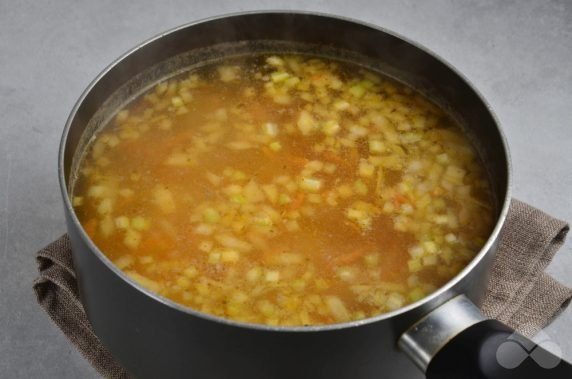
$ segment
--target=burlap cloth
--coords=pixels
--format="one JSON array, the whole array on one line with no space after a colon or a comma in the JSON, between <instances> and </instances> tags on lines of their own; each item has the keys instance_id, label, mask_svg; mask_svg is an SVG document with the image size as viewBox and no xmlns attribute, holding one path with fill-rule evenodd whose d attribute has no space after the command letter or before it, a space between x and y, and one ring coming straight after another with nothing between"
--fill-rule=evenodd
<instances>
[{"instance_id":1,"label":"burlap cloth","mask_svg":"<svg viewBox=\"0 0 572 379\"><path fill-rule=\"evenodd\" d=\"M537 209L518 200L512 200L508 217L502 232L498 251L482 307L483 312L488 316L502 321L526 336L531 336L547 325L566 308L572 297L572 290L559 283L544 272L556 252L563 243L569 227L565 222L554 218ZM39 275L33 286L39 303L62 331L99 373L108 378L127 378L128 374L113 358L103 346L94 333L87 319L80 301L73 267L69 238L64 235L38 252L36 257L39 267Z\"/></svg>"}]
</instances>

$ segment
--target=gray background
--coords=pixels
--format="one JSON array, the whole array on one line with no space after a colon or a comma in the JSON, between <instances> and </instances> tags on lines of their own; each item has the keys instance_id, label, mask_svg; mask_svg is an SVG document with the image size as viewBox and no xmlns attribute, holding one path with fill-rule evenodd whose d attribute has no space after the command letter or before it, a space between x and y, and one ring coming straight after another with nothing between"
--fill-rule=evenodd
<instances>
[{"instance_id":1,"label":"gray background","mask_svg":"<svg viewBox=\"0 0 572 379\"><path fill-rule=\"evenodd\" d=\"M375 1L336 0L324 1L182 1L28 1L0 0L0 377L51 378L97 377L96 373L72 347L36 304L31 285L36 273L34 252L63 233L65 228L56 172L56 158L60 135L68 113L84 88L108 63L139 42L171 27L208 16L243 10L268 9L294 9L317 10L356 18L386 27L428 47L460 69L483 93L495 110L504 128L511 148L514 168L514 195L562 219L572 220L572 151L572 0L548 1L417 1L413 0ZM545 330L563 351L565 357L572 361L572 308ZM559 280L572 286L572 240L560 252L548 270Z\"/></svg>"}]
</instances>

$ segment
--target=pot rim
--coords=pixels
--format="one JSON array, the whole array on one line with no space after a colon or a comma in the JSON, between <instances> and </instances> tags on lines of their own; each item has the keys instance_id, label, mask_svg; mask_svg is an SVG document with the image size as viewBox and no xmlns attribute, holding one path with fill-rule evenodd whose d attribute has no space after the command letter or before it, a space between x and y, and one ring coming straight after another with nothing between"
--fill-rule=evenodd
<instances>
[{"instance_id":1,"label":"pot rim","mask_svg":"<svg viewBox=\"0 0 572 379\"><path fill-rule=\"evenodd\" d=\"M353 18L320 12L292 10L263 10L235 12L209 17L183 24L160 33L140 43L117 58L100 72L91 82L82 93L75 104L67 119L60 142L58 156L58 172L60 189L63 197L65 211L68 212L83 241L102 262L121 279L138 291L163 305L178 311L206 320L241 328L275 332L316 332L346 329L374 323L401 315L430 303L443 296L479 264L490 251L490 249L497 239L507 216L511 199L512 167L507 140L497 117L489 104L468 78L442 57L425 47L397 33L371 23L358 20ZM149 290L137 283L114 265L90 239L79 221L72 206L67 187L64 167L65 151L71 126L79 108L95 86L110 70L136 51L143 48L165 36L196 25L222 19L254 15L264 15L267 14L290 14L335 19L344 22L358 24L399 39L411 45L436 59L464 81L469 88L474 92L490 114L498 131L506 158L507 174L506 180L507 184L498 219L488 239L476 256L458 274L432 293L417 301L395 310L364 319L341 323L307 326L275 326L237 321L201 312L173 301Z\"/></svg>"}]
</instances>

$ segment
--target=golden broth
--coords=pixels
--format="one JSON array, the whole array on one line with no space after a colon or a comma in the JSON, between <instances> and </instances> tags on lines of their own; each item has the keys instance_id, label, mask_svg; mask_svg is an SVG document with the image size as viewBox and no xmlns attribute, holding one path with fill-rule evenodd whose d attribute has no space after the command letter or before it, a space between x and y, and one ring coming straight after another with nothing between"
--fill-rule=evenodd
<instances>
[{"instance_id":1,"label":"golden broth","mask_svg":"<svg viewBox=\"0 0 572 379\"><path fill-rule=\"evenodd\" d=\"M72 200L81 223L95 244L121 269L140 284L172 300L204 312L236 320L275 325L317 325L365 318L396 309L422 298L455 276L477 253L492 229L493 215L489 184L478 156L464 134L443 111L407 87L351 64L306 56L257 56L215 62L161 83L118 112L114 120L96 135L80 165Z\"/></svg>"}]
</instances>

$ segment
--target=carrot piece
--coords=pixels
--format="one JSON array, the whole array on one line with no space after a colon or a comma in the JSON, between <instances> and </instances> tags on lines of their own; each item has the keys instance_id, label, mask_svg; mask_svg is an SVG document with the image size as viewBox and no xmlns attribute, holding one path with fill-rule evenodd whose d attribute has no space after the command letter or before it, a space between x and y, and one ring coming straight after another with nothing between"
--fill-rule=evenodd
<instances>
[{"instance_id":1,"label":"carrot piece","mask_svg":"<svg viewBox=\"0 0 572 379\"><path fill-rule=\"evenodd\" d=\"M331 316L326 316L322 317L322 322L325 324L331 324L336 322L336 320Z\"/></svg>"},{"instance_id":2,"label":"carrot piece","mask_svg":"<svg viewBox=\"0 0 572 379\"><path fill-rule=\"evenodd\" d=\"M351 264L357 261L365 255L366 249L362 248L353 251L349 253L335 257L335 258L331 260L334 265L346 265Z\"/></svg>"},{"instance_id":3,"label":"carrot piece","mask_svg":"<svg viewBox=\"0 0 572 379\"><path fill-rule=\"evenodd\" d=\"M343 159L334 153L330 151L326 151L322 153L322 158L327 161L338 164L339 165L345 165L346 163Z\"/></svg>"},{"instance_id":4,"label":"carrot piece","mask_svg":"<svg viewBox=\"0 0 572 379\"><path fill-rule=\"evenodd\" d=\"M295 210L301 207L304 202L305 198L305 194L301 192L299 192L296 196L290 207L291 210Z\"/></svg>"},{"instance_id":5,"label":"carrot piece","mask_svg":"<svg viewBox=\"0 0 572 379\"><path fill-rule=\"evenodd\" d=\"M145 247L145 250L154 251L161 250L165 250L173 247L173 244L171 240L167 238L161 237L149 237L145 239L145 243L141 245Z\"/></svg>"},{"instance_id":6,"label":"carrot piece","mask_svg":"<svg viewBox=\"0 0 572 379\"><path fill-rule=\"evenodd\" d=\"M392 201L395 206L398 207L402 204L406 202L407 202L407 198L405 196L400 194L396 194L393 198Z\"/></svg>"},{"instance_id":7,"label":"carrot piece","mask_svg":"<svg viewBox=\"0 0 572 379\"><path fill-rule=\"evenodd\" d=\"M89 220L82 226L90 238L93 238L95 235L97 229L97 225L98 223L96 218L93 218Z\"/></svg>"},{"instance_id":8,"label":"carrot piece","mask_svg":"<svg viewBox=\"0 0 572 379\"><path fill-rule=\"evenodd\" d=\"M303 167L308 163L308 159L302 157L292 156L291 155L290 160L295 166L299 167Z\"/></svg>"},{"instance_id":9,"label":"carrot piece","mask_svg":"<svg viewBox=\"0 0 572 379\"><path fill-rule=\"evenodd\" d=\"M268 157L272 157L273 155L272 151L267 147L262 147L262 152Z\"/></svg>"}]
</instances>

